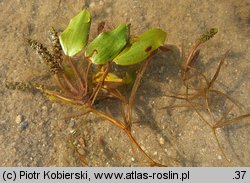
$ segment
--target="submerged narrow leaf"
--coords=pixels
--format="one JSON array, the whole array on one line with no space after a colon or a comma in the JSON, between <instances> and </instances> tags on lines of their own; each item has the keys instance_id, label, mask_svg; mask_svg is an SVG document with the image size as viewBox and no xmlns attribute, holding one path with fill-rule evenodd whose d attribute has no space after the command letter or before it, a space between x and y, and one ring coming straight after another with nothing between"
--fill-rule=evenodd
<instances>
[{"instance_id":1,"label":"submerged narrow leaf","mask_svg":"<svg viewBox=\"0 0 250 183\"><path fill-rule=\"evenodd\" d=\"M124 84L125 84L123 78L121 78L115 74L110 72L109 72L105 78L104 83L104 87L108 86L108 88L113 88L113 89L118 87ZM102 82L103 77L104 73L104 71L101 71L97 73L92 77L92 82L95 84L101 82Z\"/></svg>"},{"instance_id":2,"label":"submerged narrow leaf","mask_svg":"<svg viewBox=\"0 0 250 183\"><path fill-rule=\"evenodd\" d=\"M104 64L116 57L121 51L125 46L127 43L129 35L129 25L123 24L122 24L112 31L108 32L104 32L100 34L86 47L85 56L89 58L94 64Z\"/></svg>"},{"instance_id":3,"label":"submerged narrow leaf","mask_svg":"<svg viewBox=\"0 0 250 183\"><path fill-rule=\"evenodd\" d=\"M60 42L62 46L64 53L69 56L73 56L82 50L87 43L88 39L90 26L91 22L91 16L89 12L86 9L82 11L77 15L71 19L69 24L67 28L64 30L60 36Z\"/></svg>"},{"instance_id":4,"label":"submerged narrow leaf","mask_svg":"<svg viewBox=\"0 0 250 183\"><path fill-rule=\"evenodd\" d=\"M141 62L147 58L157 49L162 45L164 44L166 37L166 32L162 31L161 29L153 28L135 38L130 45L123 50L118 56L114 58L114 62L119 65L132 65Z\"/></svg>"}]
</instances>

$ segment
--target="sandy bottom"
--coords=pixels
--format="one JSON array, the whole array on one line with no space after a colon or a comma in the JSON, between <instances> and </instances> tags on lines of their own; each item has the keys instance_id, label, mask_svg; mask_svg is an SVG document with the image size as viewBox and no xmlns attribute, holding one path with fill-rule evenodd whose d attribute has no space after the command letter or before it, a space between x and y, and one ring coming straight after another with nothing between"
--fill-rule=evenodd
<instances>
[{"instance_id":1,"label":"sandy bottom","mask_svg":"<svg viewBox=\"0 0 250 183\"><path fill-rule=\"evenodd\" d=\"M57 30L63 30L70 18L80 11L82 7L87 7L93 16L91 32L91 37L95 36L97 24L104 19L111 28L123 22L131 23L131 34L138 34L152 27L159 27L168 33L168 44L172 46L172 51L167 53L160 53L155 57L147 71L138 91L135 110L135 123L132 128L132 133L145 151L156 161L169 166L250 166L250 127L249 118L237 122L216 131L217 132L220 143L231 163L227 162L219 148L211 129L199 116L196 112L189 108L159 109L164 106L176 104L180 101L164 96L172 92L177 93L181 91L182 83L180 76L180 50L182 43L186 50L190 49L192 43L205 31L212 27L218 27L219 33L202 47L198 67L203 72L210 78L215 71L223 54L230 48L230 52L215 84L214 88L223 92L235 99L245 107L241 113L237 110L230 112L229 118L250 112L250 61L250 40L250 16L249 12L250 6L247 0L235 1L236 0L218 1L210 0L204 1L196 0L176 1L164 0L110 0L94 1L90 0L82 1L78 0L73 3L66 1L29 1L19 0L14 3L6 0L0 0L0 44L1 48L0 59L0 166L85 166L84 161L90 166L144 166L141 153L134 153L127 137L122 131L110 123L92 114L76 119L65 120L65 116L79 111L79 109L61 104L53 103L40 94L8 90L4 86L6 80L23 81L28 81L37 76L46 75L46 66L30 48L24 43L24 38L30 38L38 40L48 46L47 31L52 24ZM217 118L223 115L223 111L232 105L229 101L215 95L211 97L216 105L212 109ZM114 101L109 100L98 105L109 110L118 118L117 105ZM74 147L78 146L78 154Z\"/></svg>"}]
</instances>

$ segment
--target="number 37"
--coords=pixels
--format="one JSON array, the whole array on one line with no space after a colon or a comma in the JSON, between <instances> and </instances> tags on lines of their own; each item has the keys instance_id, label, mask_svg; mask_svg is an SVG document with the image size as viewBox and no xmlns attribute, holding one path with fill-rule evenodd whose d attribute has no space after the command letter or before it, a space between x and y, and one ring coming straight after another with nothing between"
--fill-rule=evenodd
<instances>
[{"instance_id":1,"label":"number 37","mask_svg":"<svg viewBox=\"0 0 250 183\"><path fill-rule=\"evenodd\" d=\"M235 175L236 174L234 178L232 179L244 179L244 177L246 173L246 171L235 171Z\"/></svg>"}]
</instances>

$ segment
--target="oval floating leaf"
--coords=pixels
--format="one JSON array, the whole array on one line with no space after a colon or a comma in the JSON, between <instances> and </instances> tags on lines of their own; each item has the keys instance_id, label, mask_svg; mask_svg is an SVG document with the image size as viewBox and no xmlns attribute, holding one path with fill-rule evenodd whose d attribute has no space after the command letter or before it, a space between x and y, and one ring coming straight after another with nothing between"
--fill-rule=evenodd
<instances>
[{"instance_id":1,"label":"oval floating leaf","mask_svg":"<svg viewBox=\"0 0 250 183\"><path fill-rule=\"evenodd\" d=\"M73 56L82 50L87 43L88 39L90 26L91 22L91 16L89 12L86 9L82 11L77 15L71 19L69 24L65 30L62 33L59 38L60 38L60 42L62 47L65 54L65 55L72 56Z\"/></svg>"},{"instance_id":2,"label":"oval floating leaf","mask_svg":"<svg viewBox=\"0 0 250 183\"><path fill-rule=\"evenodd\" d=\"M94 64L104 64L116 57L121 51L125 46L127 43L129 35L129 25L123 24L122 24L112 31L108 32L104 32L100 34L86 47L85 56L89 58Z\"/></svg>"},{"instance_id":3,"label":"oval floating leaf","mask_svg":"<svg viewBox=\"0 0 250 183\"><path fill-rule=\"evenodd\" d=\"M114 58L114 62L119 65L132 65L141 62L150 56L152 53L154 51L164 44L166 37L166 32L162 31L161 29L153 28L135 38L134 42L133 42L121 52L118 56Z\"/></svg>"}]
</instances>

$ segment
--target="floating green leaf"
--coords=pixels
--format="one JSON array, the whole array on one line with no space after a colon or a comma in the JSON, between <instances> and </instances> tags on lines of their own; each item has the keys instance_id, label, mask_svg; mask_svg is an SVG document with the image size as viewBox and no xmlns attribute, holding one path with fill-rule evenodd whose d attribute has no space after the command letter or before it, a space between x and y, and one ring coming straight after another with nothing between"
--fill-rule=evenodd
<instances>
[{"instance_id":1,"label":"floating green leaf","mask_svg":"<svg viewBox=\"0 0 250 183\"><path fill-rule=\"evenodd\" d=\"M91 22L91 17L90 13L86 10L85 9L82 11L77 15L71 19L69 24L67 28L64 30L60 36L60 42L62 46L64 53L69 56L73 56L82 50L87 43L88 39L90 26Z\"/></svg>"},{"instance_id":2,"label":"floating green leaf","mask_svg":"<svg viewBox=\"0 0 250 183\"><path fill-rule=\"evenodd\" d=\"M162 31L161 29L153 28L135 38L134 42L133 42L121 52L118 56L114 58L114 62L119 65L132 65L141 62L150 56L152 53L154 51L164 44L166 37L166 32Z\"/></svg>"},{"instance_id":3,"label":"floating green leaf","mask_svg":"<svg viewBox=\"0 0 250 183\"><path fill-rule=\"evenodd\" d=\"M121 51L124 48L127 43L129 35L129 25L123 24L122 24L112 31L108 32L104 32L100 34L86 47L85 56L89 58L93 64L104 64L116 57Z\"/></svg>"}]
</instances>

